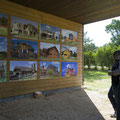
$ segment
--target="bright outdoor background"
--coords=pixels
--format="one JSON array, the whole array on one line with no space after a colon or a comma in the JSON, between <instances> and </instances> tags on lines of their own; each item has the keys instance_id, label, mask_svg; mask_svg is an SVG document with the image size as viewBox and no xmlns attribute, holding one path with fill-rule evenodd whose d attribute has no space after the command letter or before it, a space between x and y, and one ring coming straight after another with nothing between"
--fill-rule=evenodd
<instances>
[{"instance_id":1,"label":"bright outdoor background","mask_svg":"<svg viewBox=\"0 0 120 120\"><path fill-rule=\"evenodd\" d=\"M107 75L107 71L110 69L111 69L113 62L113 57L112 55L114 51L119 50L120 50L120 17L116 17L116 18L109 19L98 22L93 23L84 25L84 83L88 90L92 90L101 92L106 94L107 93L110 86L111 82L110 76Z\"/></svg>"}]
</instances>

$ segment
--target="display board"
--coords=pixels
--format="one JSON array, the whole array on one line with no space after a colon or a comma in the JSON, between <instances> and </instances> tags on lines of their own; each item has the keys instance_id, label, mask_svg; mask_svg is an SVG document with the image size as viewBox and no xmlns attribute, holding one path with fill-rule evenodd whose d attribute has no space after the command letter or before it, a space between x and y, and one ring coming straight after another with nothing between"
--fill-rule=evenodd
<instances>
[{"instance_id":1,"label":"display board","mask_svg":"<svg viewBox=\"0 0 120 120\"><path fill-rule=\"evenodd\" d=\"M4 7L0 8L0 85L2 85L1 90L6 93L8 90L8 94L5 95L0 93L0 98L22 94L30 93L38 90L43 91L76 86L80 86L82 82L82 42L82 25L60 18L38 11L18 5L6 1L1 3ZM5 4L9 5L7 12L6 10ZM7 91L4 87L5 84L7 87ZM27 12L26 10L30 11L32 12ZM16 87L22 85L22 87ZM11 11L16 11L15 13ZM17 7L18 6L18 10Z\"/></svg>"}]
</instances>

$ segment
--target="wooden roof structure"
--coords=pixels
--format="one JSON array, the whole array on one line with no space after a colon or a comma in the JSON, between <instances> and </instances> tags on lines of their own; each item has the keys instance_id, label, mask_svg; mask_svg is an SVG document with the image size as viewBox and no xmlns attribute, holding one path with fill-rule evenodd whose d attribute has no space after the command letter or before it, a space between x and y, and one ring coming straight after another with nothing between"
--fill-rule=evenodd
<instances>
[{"instance_id":1,"label":"wooden roof structure","mask_svg":"<svg viewBox=\"0 0 120 120\"><path fill-rule=\"evenodd\" d=\"M7 0L21 5L28 7L44 12L60 17L76 22L81 24L85 24L102 20L114 17L120 16L120 1L118 0Z\"/></svg>"}]
</instances>

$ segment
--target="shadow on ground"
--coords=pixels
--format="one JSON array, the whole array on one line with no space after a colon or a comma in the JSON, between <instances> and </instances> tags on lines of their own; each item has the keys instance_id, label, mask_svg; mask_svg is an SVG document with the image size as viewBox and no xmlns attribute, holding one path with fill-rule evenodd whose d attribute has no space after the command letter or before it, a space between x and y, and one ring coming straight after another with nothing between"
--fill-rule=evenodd
<instances>
[{"instance_id":1,"label":"shadow on ground","mask_svg":"<svg viewBox=\"0 0 120 120\"><path fill-rule=\"evenodd\" d=\"M17 100L15 100L11 102L4 102L0 103L0 120L105 120L93 103L88 96L84 90L75 90L73 91L58 93L55 94L47 97L43 97L39 99L31 98L25 98Z\"/></svg>"}]
</instances>

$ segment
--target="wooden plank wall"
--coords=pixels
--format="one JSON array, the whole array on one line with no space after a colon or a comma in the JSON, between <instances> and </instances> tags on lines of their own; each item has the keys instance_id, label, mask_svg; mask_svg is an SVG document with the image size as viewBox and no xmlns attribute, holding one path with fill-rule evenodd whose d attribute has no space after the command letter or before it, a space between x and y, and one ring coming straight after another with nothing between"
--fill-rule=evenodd
<instances>
[{"instance_id":1,"label":"wooden plank wall","mask_svg":"<svg viewBox=\"0 0 120 120\"><path fill-rule=\"evenodd\" d=\"M60 28L61 29L66 29L74 31L76 31L78 35L77 48L77 76L69 77L63 77L51 79L42 79L23 81L17 81L13 82L9 81L9 77L8 76L7 78L7 82L3 83L0 83L0 98L2 98L19 95L30 93L37 91L41 91L52 90L57 89L70 87L77 86L81 86L83 78L83 56L82 52L83 50L83 25L67 20L42 12L29 8L16 4L9 2L5 0L1 0L0 7L0 13L3 13L8 15L9 22L7 23L9 24L8 31L9 32L7 37L9 42L12 37L10 34L10 20L11 16L15 16L30 20L38 22L40 26L40 23L44 23L46 24L55 26ZM9 68L10 60L9 56L10 56L8 52L7 63L8 61L7 74L9 76ZM38 63L40 60L41 59L37 59ZM8 47L10 48L9 45ZM60 61L61 63L61 60Z\"/></svg>"}]
</instances>

